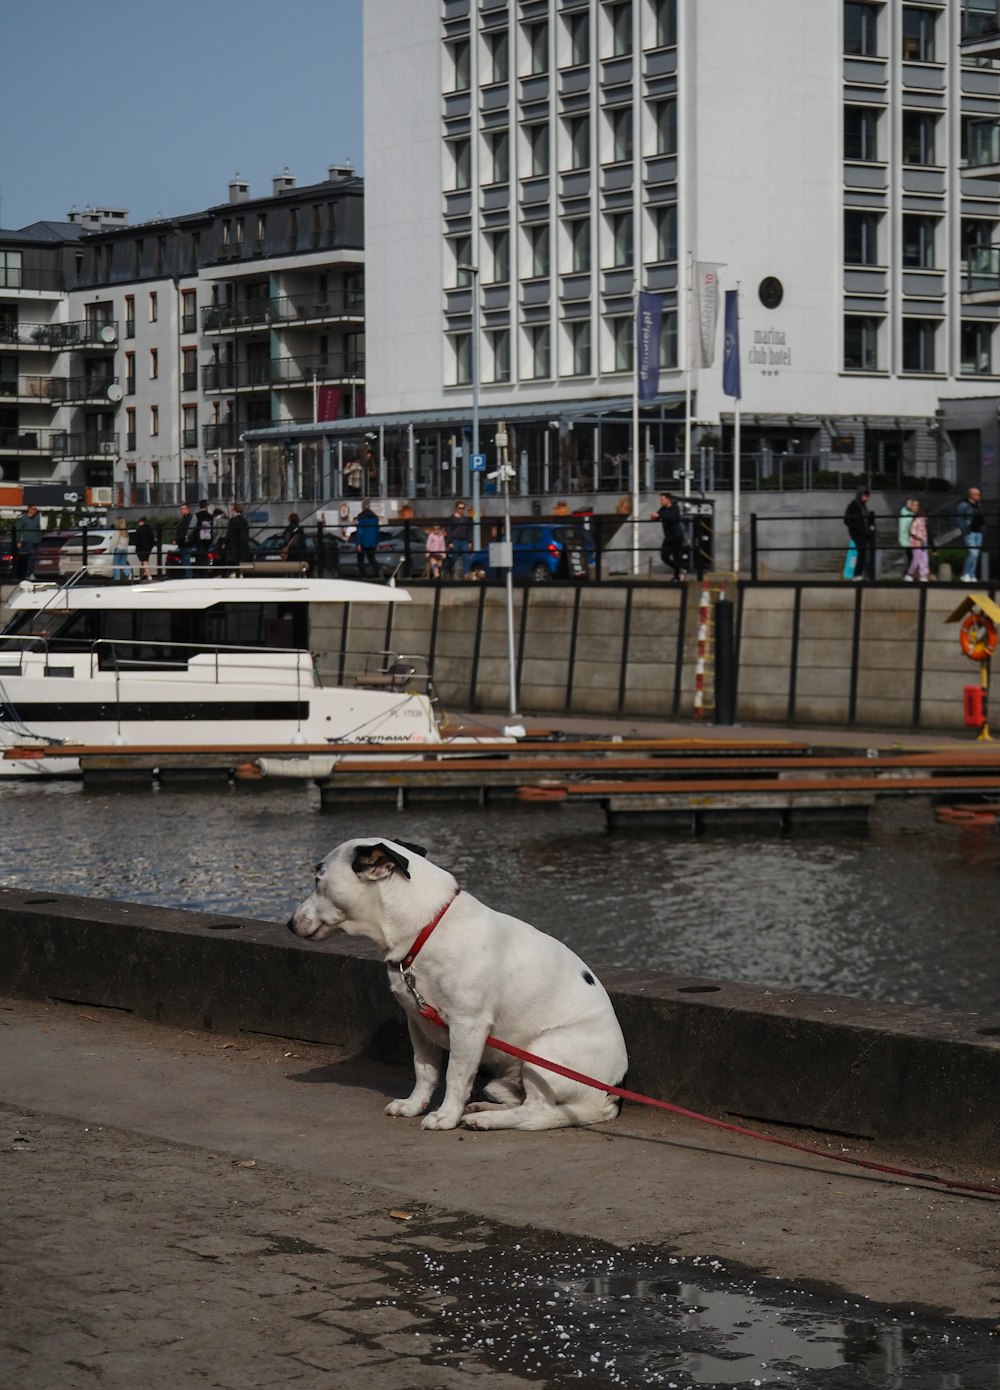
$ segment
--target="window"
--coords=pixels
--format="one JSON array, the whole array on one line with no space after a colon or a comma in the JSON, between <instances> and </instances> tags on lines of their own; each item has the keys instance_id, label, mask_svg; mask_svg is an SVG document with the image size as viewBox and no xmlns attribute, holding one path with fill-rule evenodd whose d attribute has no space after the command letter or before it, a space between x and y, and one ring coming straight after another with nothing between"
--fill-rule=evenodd
<instances>
[{"instance_id":1,"label":"window","mask_svg":"<svg viewBox=\"0 0 1000 1390\"><path fill-rule=\"evenodd\" d=\"M453 92L467 91L470 87L471 67L471 48L467 38L447 45L447 50L450 66L449 79L450 85L448 89Z\"/></svg>"},{"instance_id":2,"label":"window","mask_svg":"<svg viewBox=\"0 0 1000 1390\"><path fill-rule=\"evenodd\" d=\"M1000 162L1000 123L994 118L961 117L961 155L963 163L972 166L994 165Z\"/></svg>"},{"instance_id":3,"label":"window","mask_svg":"<svg viewBox=\"0 0 1000 1390\"><path fill-rule=\"evenodd\" d=\"M511 337L509 329L492 330L487 336L487 340L492 364L492 373L491 380L495 382L509 382L511 375Z\"/></svg>"},{"instance_id":4,"label":"window","mask_svg":"<svg viewBox=\"0 0 1000 1390\"><path fill-rule=\"evenodd\" d=\"M546 122L525 127L525 132L528 142L530 175L535 176L542 176L549 173L549 128Z\"/></svg>"},{"instance_id":5,"label":"window","mask_svg":"<svg viewBox=\"0 0 1000 1390\"><path fill-rule=\"evenodd\" d=\"M182 321L181 326L182 332L188 333L196 331L197 323L196 292L192 290L184 290L182 294Z\"/></svg>"},{"instance_id":6,"label":"window","mask_svg":"<svg viewBox=\"0 0 1000 1390\"><path fill-rule=\"evenodd\" d=\"M633 265L633 215L630 211L611 215L608 220L611 237L612 266L618 268Z\"/></svg>"},{"instance_id":7,"label":"window","mask_svg":"<svg viewBox=\"0 0 1000 1390\"><path fill-rule=\"evenodd\" d=\"M159 407L155 405L150 406L149 423L149 432L150 436L157 436L159 433Z\"/></svg>"},{"instance_id":8,"label":"window","mask_svg":"<svg viewBox=\"0 0 1000 1390\"><path fill-rule=\"evenodd\" d=\"M570 64L574 66L584 66L590 63L590 17L588 12L574 12L567 17L567 28L568 32Z\"/></svg>"},{"instance_id":9,"label":"window","mask_svg":"<svg viewBox=\"0 0 1000 1390\"><path fill-rule=\"evenodd\" d=\"M486 37L487 59L487 72L486 79L487 83L502 83L508 81L509 71L509 43L508 30L504 30L490 32Z\"/></svg>"},{"instance_id":10,"label":"window","mask_svg":"<svg viewBox=\"0 0 1000 1390\"><path fill-rule=\"evenodd\" d=\"M126 444L125 446L127 451L134 451L137 447L136 424L136 412L134 407L126 407L125 414L126 436Z\"/></svg>"},{"instance_id":11,"label":"window","mask_svg":"<svg viewBox=\"0 0 1000 1390\"><path fill-rule=\"evenodd\" d=\"M135 299L133 295L128 295L125 299L125 336L131 338L135 336L135 327L136 323L135 314Z\"/></svg>"},{"instance_id":12,"label":"window","mask_svg":"<svg viewBox=\"0 0 1000 1390\"><path fill-rule=\"evenodd\" d=\"M149 374L150 380L158 379L159 357L158 348L151 348L149 354Z\"/></svg>"},{"instance_id":13,"label":"window","mask_svg":"<svg viewBox=\"0 0 1000 1390\"><path fill-rule=\"evenodd\" d=\"M510 140L508 130L491 133L487 138L487 154L486 183L501 184L509 182L510 174Z\"/></svg>"},{"instance_id":14,"label":"window","mask_svg":"<svg viewBox=\"0 0 1000 1390\"><path fill-rule=\"evenodd\" d=\"M547 325L530 326L527 330L528 356L528 372L530 380L550 377L550 329Z\"/></svg>"},{"instance_id":15,"label":"window","mask_svg":"<svg viewBox=\"0 0 1000 1390\"><path fill-rule=\"evenodd\" d=\"M197 348L183 348L182 353L182 376L181 383L183 391L193 391L197 389L198 380L197 375Z\"/></svg>"},{"instance_id":16,"label":"window","mask_svg":"<svg viewBox=\"0 0 1000 1390\"><path fill-rule=\"evenodd\" d=\"M878 112L872 108L847 106L844 113L844 157L848 160L870 162L878 159L878 143L877 138Z\"/></svg>"},{"instance_id":17,"label":"window","mask_svg":"<svg viewBox=\"0 0 1000 1390\"><path fill-rule=\"evenodd\" d=\"M962 374L973 375L990 375L992 371L992 325L984 322L963 322L961 326L960 343L960 370Z\"/></svg>"},{"instance_id":18,"label":"window","mask_svg":"<svg viewBox=\"0 0 1000 1390\"><path fill-rule=\"evenodd\" d=\"M0 287L12 289L20 288L22 284L22 252L13 250L0 250Z\"/></svg>"},{"instance_id":19,"label":"window","mask_svg":"<svg viewBox=\"0 0 1000 1390\"><path fill-rule=\"evenodd\" d=\"M678 256L677 233L677 207L675 203L666 206L653 208L652 213L654 236L654 259L658 261L676 261Z\"/></svg>"},{"instance_id":20,"label":"window","mask_svg":"<svg viewBox=\"0 0 1000 1390\"><path fill-rule=\"evenodd\" d=\"M902 13L902 51L904 60L908 61L931 62L935 61L935 12L926 9L904 6Z\"/></svg>"},{"instance_id":21,"label":"window","mask_svg":"<svg viewBox=\"0 0 1000 1390\"><path fill-rule=\"evenodd\" d=\"M156 291L149 292L149 322L155 322L158 320L158 295Z\"/></svg>"},{"instance_id":22,"label":"window","mask_svg":"<svg viewBox=\"0 0 1000 1390\"><path fill-rule=\"evenodd\" d=\"M877 37L878 6L868 3L858 3L853 0L847 0L844 6L844 54L876 57L878 52Z\"/></svg>"},{"instance_id":23,"label":"window","mask_svg":"<svg viewBox=\"0 0 1000 1390\"><path fill-rule=\"evenodd\" d=\"M510 279L510 234L507 230L488 234L487 243L490 259L491 283L507 283Z\"/></svg>"},{"instance_id":24,"label":"window","mask_svg":"<svg viewBox=\"0 0 1000 1390\"><path fill-rule=\"evenodd\" d=\"M182 410L182 446L186 448L195 448L198 442L197 421L197 405L183 405Z\"/></svg>"},{"instance_id":25,"label":"window","mask_svg":"<svg viewBox=\"0 0 1000 1390\"><path fill-rule=\"evenodd\" d=\"M967 273L964 288L969 291L979 288L995 288L997 283L996 268L996 253L992 247L994 224L991 220L966 218L961 222L961 258L963 270ZM986 283L977 283L983 276L987 277Z\"/></svg>"},{"instance_id":26,"label":"window","mask_svg":"<svg viewBox=\"0 0 1000 1390\"><path fill-rule=\"evenodd\" d=\"M655 154L660 155L672 155L677 153L677 105L675 100L655 102L651 107L655 131Z\"/></svg>"},{"instance_id":27,"label":"window","mask_svg":"<svg viewBox=\"0 0 1000 1390\"><path fill-rule=\"evenodd\" d=\"M844 261L850 265L875 265L879 263L878 248L878 238L879 214L867 211L847 210L844 215Z\"/></svg>"},{"instance_id":28,"label":"window","mask_svg":"<svg viewBox=\"0 0 1000 1390\"><path fill-rule=\"evenodd\" d=\"M566 122L569 146L569 168L574 170L588 168L590 163L590 118L586 115L570 117Z\"/></svg>"},{"instance_id":29,"label":"window","mask_svg":"<svg viewBox=\"0 0 1000 1390\"><path fill-rule=\"evenodd\" d=\"M907 372L933 372L935 368L935 339L937 324L931 320L910 318L903 321L902 336L902 369Z\"/></svg>"},{"instance_id":30,"label":"window","mask_svg":"<svg viewBox=\"0 0 1000 1390\"><path fill-rule=\"evenodd\" d=\"M612 138L612 158L614 162L626 162L631 161L633 154L633 116L631 107L624 107L613 110L610 115Z\"/></svg>"},{"instance_id":31,"label":"window","mask_svg":"<svg viewBox=\"0 0 1000 1390\"><path fill-rule=\"evenodd\" d=\"M241 216L235 219L234 230L235 247L238 254L241 253L244 240L245 219Z\"/></svg>"},{"instance_id":32,"label":"window","mask_svg":"<svg viewBox=\"0 0 1000 1390\"><path fill-rule=\"evenodd\" d=\"M524 31L528 57L528 74L537 75L547 73L549 69L548 44L548 24L545 20L526 25Z\"/></svg>"},{"instance_id":33,"label":"window","mask_svg":"<svg viewBox=\"0 0 1000 1390\"><path fill-rule=\"evenodd\" d=\"M528 262L527 272L529 276L535 278L548 276L550 271L549 238L549 224L532 225L527 228Z\"/></svg>"},{"instance_id":34,"label":"window","mask_svg":"<svg viewBox=\"0 0 1000 1390\"><path fill-rule=\"evenodd\" d=\"M902 222L902 260L904 267L910 268L933 269L936 263L935 256L935 246L937 219L928 216L912 215L903 215Z\"/></svg>"},{"instance_id":35,"label":"window","mask_svg":"<svg viewBox=\"0 0 1000 1390\"><path fill-rule=\"evenodd\" d=\"M632 371L634 363L634 320L630 317L611 320L610 324L613 350L613 370L618 371Z\"/></svg>"},{"instance_id":36,"label":"window","mask_svg":"<svg viewBox=\"0 0 1000 1390\"><path fill-rule=\"evenodd\" d=\"M256 220L255 250L259 253L263 251L266 238L266 214L258 212Z\"/></svg>"},{"instance_id":37,"label":"window","mask_svg":"<svg viewBox=\"0 0 1000 1390\"><path fill-rule=\"evenodd\" d=\"M935 161L935 134L936 118L932 115L922 112L904 111L902 119L902 155L903 163L909 165L933 165Z\"/></svg>"},{"instance_id":38,"label":"window","mask_svg":"<svg viewBox=\"0 0 1000 1390\"><path fill-rule=\"evenodd\" d=\"M663 313L660 347L660 367L671 371L678 367L678 315L676 311Z\"/></svg>"},{"instance_id":39,"label":"window","mask_svg":"<svg viewBox=\"0 0 1000 1390\"><path fill-rule=\"evenodd\" d=\"M878 369L878 348L879 320L874 318L848 315L844 321L844 370L856 370L873 371Z\"/></svg>"},{"instance_id":40,"label":"window","mask_svg":"<svg viewBox=\"0 0 1000 1390\"><path fill-rule=\"evenodd\" d=\"M677 42L677 9L676 0L652 0L654 31L654 43L656 47L674 46Z\"/></svg>"},{"instance_id":41,"label":"window","mask_svg":"<svg viewBox=\"0 0 1000 1390\"><path fill-rule=\"evenodd\" d=\"M131 351L125 353L125 392L129 395L134 395L136 390L135 357L135 353Z\"/></svg>"},{"instance_id":42,"label":"window","mask_svg":"<svg viewBox=\"0 0 1000 1390\"><path fill-rule=\"evenodd\" d=\"M570 375L577 376L588 375L591 371L591 328L589 319L572 321L567 325L570 359Z\"/></svg>"},{"instance_id":43,"label":"window","mask_svg":"<svg viewBox=\"0 0 1000 1390\"><path fill-rule=\"evenodd\" d=\"M453 384L464 385L471 383L472 377L472 338L470 333L455 334L452 339L453 355Z\"/></svg>"},{"instance_id":44,"label":"window","mask_svg":"<svg viewBox=\"0 0 1000 1390\"><path fill-rule=\"evenodd\" d=\"M629 56L633 50L633 16L631 0L623 0L623 2L609 7L609 17L611 22L612 42L612 56Z\"/></svg>"},{"instance_id":45,"label":"window","mask_svg":"<svg viewBox=\"0 0 1000 1390\"><path fill-rule=\"evenodd\" d=\"M471 145L468 138L451 141L449 148L452 162L451 179L451 191L467 190L470 186L471 176Z\"/></svg>"},{"instance_id":46,"label":"window","mask_svg":"<svg viewBox=\"0 0 1000 1390\"><path fill-rule=\"evenodd\" d=\"M450 243L453 259L453 267L452 286L456 288L468 287L472 281L472 239L468 236L454 238Z\"/></svg>"},{"instance_id":47,"label":"window","mask_svg":"<svg viewBox=\"0 0 1000 1390\"><path fill-rule=\"evenodd\" d=\"M570 247L570 268L573 273L588 273L591 268L591 232L589 219L578 219L568 223Z\"/></svg>"}]
</instances>

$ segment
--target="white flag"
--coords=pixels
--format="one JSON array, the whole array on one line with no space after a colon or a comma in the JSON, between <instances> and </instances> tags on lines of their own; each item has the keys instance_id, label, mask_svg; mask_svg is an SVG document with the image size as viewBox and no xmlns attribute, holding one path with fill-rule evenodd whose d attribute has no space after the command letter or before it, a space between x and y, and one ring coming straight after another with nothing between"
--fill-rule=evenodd
<instances>
[{"instance_id":1,"label":"white flag","mask_svg":"<svg viewBox=\"0 0 1000 1390\"><path fill-rule=\"evenodd\" d=\"M710 367L714 362L719 300L718 287L718 265L713 263L694 263L694 311L692 327L692 365L704 368Z\"/></svg>"}]
</instances>

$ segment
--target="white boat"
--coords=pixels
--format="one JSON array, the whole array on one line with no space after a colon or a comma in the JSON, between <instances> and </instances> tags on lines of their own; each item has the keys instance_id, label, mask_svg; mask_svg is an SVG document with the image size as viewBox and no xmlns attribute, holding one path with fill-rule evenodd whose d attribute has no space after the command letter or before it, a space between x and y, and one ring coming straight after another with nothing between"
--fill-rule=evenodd
<instances>
[{"instance_id":1,"label":"white boat","mask_svg":"<svg viewBox=\"0 0 1000 1390\"><path fill-rule=\"evenodd\" d=\"M420 674L418 658L395 658L386 653L353 676L341 667L333 681L322 681L309 641L310 615L317 605L389 604L411 601L404 589L347 579L250 578L201 578L134 584L64 585L23 583L8 598L12 618L0 635L0 776L79 776L78 758L59 754L59 747L241 748L374 743L415 744L441 741L428 676ZM24 749L23 758L3 751Z\"/></svg>"}]
</instances>

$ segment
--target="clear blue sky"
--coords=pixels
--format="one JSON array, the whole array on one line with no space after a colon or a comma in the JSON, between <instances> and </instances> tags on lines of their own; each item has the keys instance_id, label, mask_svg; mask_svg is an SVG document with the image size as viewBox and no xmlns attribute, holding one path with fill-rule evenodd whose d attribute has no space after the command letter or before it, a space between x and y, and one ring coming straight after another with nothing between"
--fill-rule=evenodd
<instances>
[{"instance_id":1,"label":"clear blue sky","mask_svg":"<svg viewBox=\"0 0 1000 1390\"><path fill-rule=\"evenodd\" d=\"M8 125L0 150L0 227L19 228L40 220L63 221L70 207L103 206L128 208L131 222L191 212L228 200L227 185L236 172L251 183L251 197L270 193L272 178L287 166L300 186L324 179L329 166L349 160L363 173L361 0L12 0L2 7L3 99Z\"/></svg>"}]
</instances>

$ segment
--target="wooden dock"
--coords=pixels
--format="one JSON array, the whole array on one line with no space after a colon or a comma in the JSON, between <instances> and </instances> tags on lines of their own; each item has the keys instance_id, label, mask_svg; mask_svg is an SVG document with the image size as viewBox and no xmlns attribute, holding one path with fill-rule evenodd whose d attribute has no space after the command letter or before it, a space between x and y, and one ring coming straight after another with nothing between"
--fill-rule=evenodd
<instances>
[{"instance_id":1,"label":"wooden dock","mask_svg":"<svg viewBox=\"0 0 1000 1390\"><path fill-rule=\"evenodd\" d=\"M921 795L938 805L1000 803L1000 751L978 742L941 749L843 752L777 739L726 741L702 739L529 739L513 744L507 740L421 745L278 745L198 747L116 746L60 746L58 754L79 759L85 783L219 781L268 782L290 777L319 786L323 806L334 809L373 803L408 805L503 800L566 805L598 804L612 827L634 821L698 831L715 822L786 826L815 821L863 823L878 798ZM24 757L27 749L6 750L5 758Z\"/></svg>"}]
</instances>

